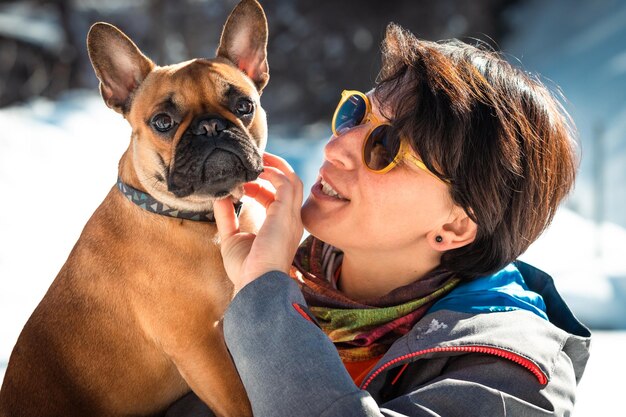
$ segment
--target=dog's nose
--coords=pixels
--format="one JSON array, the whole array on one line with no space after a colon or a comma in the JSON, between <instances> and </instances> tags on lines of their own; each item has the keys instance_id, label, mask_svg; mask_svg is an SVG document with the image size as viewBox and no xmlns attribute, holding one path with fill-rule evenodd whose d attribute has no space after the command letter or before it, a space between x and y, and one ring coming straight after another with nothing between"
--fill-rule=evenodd
<instances>
[{"instance_id":1,"label":"dog's nose","mask_svg":"<svg viewBox=\"0 0 626 417\"><path fill-rule=\"evenodd\" d=\"M209 119L201 120L192 131L194 135L205 135L210 137L214 137L218 135L227 128L227 124L225 120L217 118L213 118Z\"/></svg>"}]
</instances>

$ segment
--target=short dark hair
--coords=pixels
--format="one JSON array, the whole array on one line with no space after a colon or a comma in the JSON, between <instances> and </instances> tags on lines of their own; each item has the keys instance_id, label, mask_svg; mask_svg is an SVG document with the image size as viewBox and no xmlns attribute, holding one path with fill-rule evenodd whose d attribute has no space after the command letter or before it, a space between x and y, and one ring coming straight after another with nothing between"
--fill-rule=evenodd
<instances>
[{"instance_id":1,"label":"short dark hair","mask_svg":"<svg viewBox=\"0 0 626 417\"><path fill-rule=\"evenodd\" d=\"M437 42L422 41L395 24L389 24L382 50L382 65L374 96L389 111L384 115L389 118L398 134L409 139L412 147L431 171L450 182L450 191L453 201L465 210L479 228L474 243L443 253L440 266L462 278L469 278L493 273L516 259L549 225L559 204L572 188L578 164L578 158L573 123L561 104L538 79L511 65L495 52L455 40Z\"/></svg>"}]
</instances>

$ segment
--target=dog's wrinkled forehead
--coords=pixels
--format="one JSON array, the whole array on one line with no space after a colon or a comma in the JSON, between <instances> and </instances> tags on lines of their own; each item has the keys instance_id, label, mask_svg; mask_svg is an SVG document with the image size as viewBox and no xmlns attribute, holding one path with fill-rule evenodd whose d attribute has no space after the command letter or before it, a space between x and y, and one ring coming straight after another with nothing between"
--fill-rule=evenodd
<instances>
[{"instance_id":1,"label":"dog's wrinkled forehead","mask_svg":"<svg viewBox=\"0 0 626 417\"><path fill-rule=\"evenodd\" d=\"M184 62L180 64L156 68L146 79L136 93L131 106L130 117L144 117L159 110L166 110L184 112L181 116L211 113L219 113L227 117L233 100L244 97L258 104L260 98L257 90L252 81L236 68L220 59L216 59L200 59ZM232 114L233 121L237 118Z\"/></svg>"}]
</instances>

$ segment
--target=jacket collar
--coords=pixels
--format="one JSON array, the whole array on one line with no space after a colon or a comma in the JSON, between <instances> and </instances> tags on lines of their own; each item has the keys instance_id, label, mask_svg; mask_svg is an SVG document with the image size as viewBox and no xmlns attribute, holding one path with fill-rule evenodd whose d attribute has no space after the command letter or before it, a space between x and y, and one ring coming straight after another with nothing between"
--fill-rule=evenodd
<instances>
[{"instance_id":1,"label":"jacket collar","mask_svg":"<svg viewBox=\"0 0 626 417\"><path fill-rule=\"evenodd\" d=\"M380 389L385 379L378 376L416 360L440 356L448 356L470 351L477 348L493 348L497 356L508 355L524 362L540 381L546 383L551 379L555 355L563 350L571 359L577 381L581 378L589 356L590 331L575 318L555 288L553 280L548 274L522 262L515 262L528 290L540 295L545 304L545 313L547 320L530 308L510 308L506 304L511 301L504 298L499 307L504 304L506 308L495 308L491 310L455 311L453 302L446 305L445 299L452 296L455 291L462 291L463 284L441 300L447 308L433 308L405 335L395 342L364 380L364 388L373 393ZM468 305L479 304L477 300L469 299ZM485 295L478 292L477 296ZM468 298L473 294L467 293Z\"/></svg>"}]
</instances>

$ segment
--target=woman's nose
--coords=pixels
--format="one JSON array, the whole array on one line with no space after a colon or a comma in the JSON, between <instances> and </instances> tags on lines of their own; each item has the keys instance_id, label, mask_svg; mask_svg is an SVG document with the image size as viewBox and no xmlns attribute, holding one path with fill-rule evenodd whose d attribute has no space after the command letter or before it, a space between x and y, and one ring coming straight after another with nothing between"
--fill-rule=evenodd
<instances>
[{"instance_id":1,"label":"woman's nose","mask_svg":"<svg viewBox=\"0 0 626 417\"><path fill-rule=\"evenodd\" d=\"M359 165L361 160L360 155L361 146L363 141L362 136L364 132L359 126L346 130L337 136L333 135L324 148L324 156L327 161L340 168L348 170L356 169Z\"/></svg>"}]
</instances>

